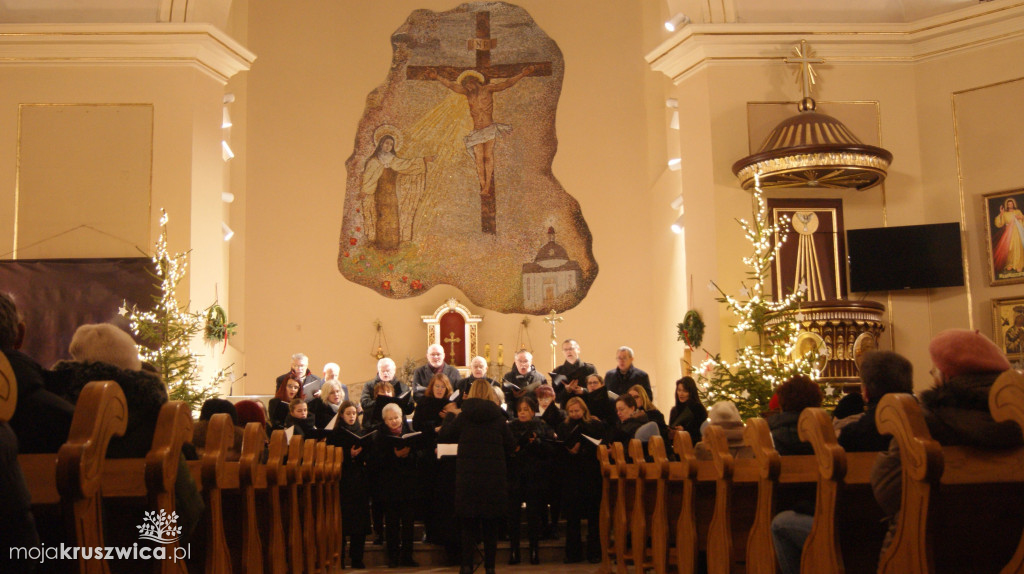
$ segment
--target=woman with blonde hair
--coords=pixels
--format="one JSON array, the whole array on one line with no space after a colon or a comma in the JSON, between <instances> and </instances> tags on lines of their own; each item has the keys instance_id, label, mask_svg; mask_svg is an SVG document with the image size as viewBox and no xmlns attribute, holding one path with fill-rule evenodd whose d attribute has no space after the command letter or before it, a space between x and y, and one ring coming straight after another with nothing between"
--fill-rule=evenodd
<instances>
[{"instance_id":1,"label":"woman with blonde hair","mask_svg":"<svg viewBox=\"0 0 1024 574\"><path fill-rule=\"evenodd\" d=\"M648 395L646 390L640 385L634 385L628 390L628 394L632 395L636 401L637 407L646 413L649 421L655 422L658 427L659 434L663 437L667 437L668 429L665 419L664 414L659 411L653 403Z\"/></svg>"},{"instance_id":2,"label":"woman with blonde hair","mask_svg":"<svg viewBox=\"0 0 1024 574\"><path fill-rule=\"evenodd\" d=\"M491 386L486 380L477 379L471 385L462 404L461 412L447 414L439 436L439 442L458 444L455 487L455 510L460 522L462 560L460 574L473 573L473 557L478 534L484 544L484 566L487 573L494 573L497 541L497 527L508 511L507 460L514 450L514 442L503 411L499 406Z\"/></svg>"},{"instance_id":3,"label":"woman with blonde hair","mask_svg":"<svg viewBox=\"0 0 1024 574\"><path fill-rule=\"evenodd\" d=\"M560 492L565 510L566 530L565 563L582 562L585 558L592 563L600 562L599 516L601 489L600 468L596 454L596 444L589 439L600 440L604 431L604 424L591 416L585 401L579 397L572 397L567 401L566 408L567 418L558 428L556 433L564 448L560 449L559 458L561 472ZM581 521L585 517L588 526L586 556L583 551Z\"/></svg>"},{"instance_id":4,"label":"woman with blonde hair","mask_svg":"<svg viewBox=\"0 0 1024 574\"><path fill-rule=\"evenodd\" d=\"M313 419L316 429L325 429L330 422L338 413L343 400L342 392L340 383L334 380L328 380L323 383L320 390L320 395L309 402L309 412Z\"/></svg>"}]
</instances>

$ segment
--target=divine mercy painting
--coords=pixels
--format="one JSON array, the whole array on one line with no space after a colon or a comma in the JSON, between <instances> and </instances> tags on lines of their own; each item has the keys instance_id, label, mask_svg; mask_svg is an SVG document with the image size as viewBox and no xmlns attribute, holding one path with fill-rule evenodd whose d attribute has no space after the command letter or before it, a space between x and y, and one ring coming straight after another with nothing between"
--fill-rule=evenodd
<instances>
[{"instance_id":1,"label":"divine mercy painting","mask_svg":"<svg viewBox=\"0 0 1024 574\"><path fill-rule=\"evenodd\" d=\"M559 183L550 169L557 149L555 118L565 65L558 47L521 7L501 2L473 2L442 13L417 9L391 37L393 59L382 84L371 92L357 130L354 151L346 162L347 176L338 265L344 277L390 298L414 297L441 283L455 286L477 305L500 312L541 314L573 308L585 297L599 270L592 251L592 238L578 202Z\"/></svg>"}]
</instances>

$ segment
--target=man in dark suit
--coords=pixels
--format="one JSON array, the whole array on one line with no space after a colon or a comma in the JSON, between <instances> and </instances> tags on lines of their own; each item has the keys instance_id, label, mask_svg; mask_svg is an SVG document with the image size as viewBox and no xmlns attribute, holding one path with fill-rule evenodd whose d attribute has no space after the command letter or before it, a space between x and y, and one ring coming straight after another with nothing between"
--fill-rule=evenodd
<instances>
[{"instance_id":1,"label":"man in dark suit","mask_svg":"<svg viewBox=\"0 0 1024 574\"><path fill-rule=\"evenodd\" d=\"M308 367L309 363L308 357L302 353L296 353L291 358L291 368L289 372L277 377L276 382L276 390L289 379L296 380L301 386L307 403L320 395L320 389L323 383L323 380L312 374Z\"/></svg>"},{"instance_id":2,"label":"man in dark suit","mask_svg":"<svg viewBox=\"0 0 1024 574\"><path fill-rule=\"evenodd\" d=\"M417 401L422 398L428 384L436 373L444 373L448 378L453 387L458 383L461 378L460 372L454 367L445 363L445 353L443 347L438 344L432 344L428 347L426 356L427 360L427 364L420 367L413 373L412 388L414 397Z\"/></svg>"},{"instance_id":3,"label":"man in dark suit","mask_svg":"<svg viewBox=\"0 0 1024 574\"><path fill-rule=\"evenodd\" d=\"M321 389L323 384L329 381L333 381L339 385L341 390L341 401L343 402L349 399L349 393L348 386L339 380L340 366L336 363L331 362L326 364L323 369L323 379L321 385Z\"/></svg>"},{"instance_id":4,"label":"man in dark suit","mask_svg":"<svg viewBox=\"0 0 1024 574\"><path fill-rule=\"evenodd\" d=\"M592 364L583 362L580 358L580 346L575 339L566 339L561 346L566 361L551 373L552 385L557 395L557 401L564 407L569 399L575 396L580 396L586 393L586 381L589 376L596 373L596 367Z\"/></svg>"},{"instance_id":5,"label":"man in dark suit","mask_svg":"<svg viewBox=\"0 0 1024 574\"><path fill-rule=\"evenodd\" d=\"M625 394L633 386L639 384L645 389L649 398L653 400L652 387L647 373L633 366L634 353L630 347L622 346L617 350L616 357L617 367L607 372L605 379L605 384L611 392L617 395Z\"/></svg>"}]
</instances>

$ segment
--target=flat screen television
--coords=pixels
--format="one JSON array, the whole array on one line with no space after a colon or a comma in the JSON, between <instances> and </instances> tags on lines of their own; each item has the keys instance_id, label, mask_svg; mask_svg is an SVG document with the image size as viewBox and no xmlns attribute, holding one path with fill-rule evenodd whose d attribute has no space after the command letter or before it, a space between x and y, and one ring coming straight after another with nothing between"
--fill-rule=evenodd
<instances>
[{"instance_id":1,"label":"flat screen television","mask_svg":"<svg viewBox=\"0 0 1024 574\"><path fill-rule=\"evenodd\" d=\"M947 287L964 285L960 230L958 222L947 223L847 230L847 253L849 273L849 288L851 292L866 292Z\"/></svg>"}]
</instances>

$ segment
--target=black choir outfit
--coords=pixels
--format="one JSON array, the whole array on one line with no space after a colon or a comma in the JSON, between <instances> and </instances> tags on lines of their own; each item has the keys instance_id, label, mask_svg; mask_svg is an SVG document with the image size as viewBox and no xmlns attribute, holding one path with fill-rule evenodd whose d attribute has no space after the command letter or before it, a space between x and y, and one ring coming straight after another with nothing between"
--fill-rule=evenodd
<instances>
[{"instance_id":1,"label":"black choir outfit","mask_svg":"<svg viewBox=\"0 0 1024 574\"><path fill-rule=\"evenodd\" d=\"M413 559L413 524L415 519L417 498L421 495L422 485L418 484L417 457L417 449L414 445L406 456L402 457L396 454L396 443L391 437L404 435L413 431L404 420L398 432L394 432L383 423L378 428L374 439L373 460L376 473L376 482L380 487L379 496L383 506L385 517L385 541L389 567L404 566L417 566Z\"/></svg>"},{"instance_id":2,"label":"black choir outfit","mask_svg":"<svg viewBox=\"0 0 1024 574\"><path fill-rule=\"evenodd\" d=\"M653 394L651 384L647 373L632 365L624 372L620 372L618 367L608 371L605 376L605 385L609 390L617 395L621 395L628 392L631 387L635 385L639 385L644 388L649 398L653 398Z\"/></svg>"},{"instance_id":3,"label":"black choir outfit","mask_svg":"<svg viewBox=\"0 0 1024 574\"><path fill-rule=\"evenodd\" d=\"M358 421L348 426L340 416L335 427L327 438L329 444L345 448L341 480L342 544L340 552L342 566L345 561L345 537L349 539L349 552L352 567L356 569L364 568L363 560L366 536L370 533L370 508L369 504L370 486L370 473L368 466L372 450L369 446L362 447L357 455L353 455L355 436L364 436L364 430Z\"/></svg>"},{"instance_id":4,"label":"black choir outfit","mask_svg":"<svg viewBox=\"0 0 1024 574\"><path fill-rule=\"evenodd\" d=\"M601 556L599 529L599 515L601 492L601 472L596 453L597 446L586 437L600 440L604 432L604 424L593 419L589 421L567 419L558 427L557 434L561 447L556 452L555 460L559 469L557 486L566 518L565 534L566 538L565 563L581 562L585 558L592 563L600 562ZM587 542L584 556L581 522L584 518L587 522ZM576 453L569 452L577 443L580 447Z\"/></svg>"},{"instance_id":5,"label":"black choir outfit","mask_svg":"<svg viewBox=\"0 0 1024 574\"><path fill-rule=\"evenodd\" d=\"M550 373L553 386L556 392L557 401L564 407L568 399L574 396L581 396L586 394L586 381L589 376L597 373L595 366L590 363L586 363L579 359L574 363L565 362ZM566 391L566 386L575 379L584 392L581 394L570 393Z\"/></svg>"},{"instance_id":6,"label":"black choir outfit","mask_svg":"<svg viewBox=\"0 0 1024 574\"><path fill-rule=\"evenodd\" d=\"M427 386L432 378L438 373L443 373L449 380L450 384L454 386L461 378L461 373L453 366L445 363L439 368L435 369L428 364L418 367L413 373L412 386L413 394L416 401L423 397Z\"/></svg>"},{"instance_id":7,"label":"black choir outfit","mask_svg":"<svg viewBox=\"0 0 1024 574\"><path fill-rule=\"evenodd\" d=\"M511 501L508 526L511 550L510 564L518 563L520 557L521 513L522 503L526 503L528 535L531 563L538 563L539 542L541 531L541 522L547 488L553 432L540 416L524 422L514 418L508 425L516 442L516 450L509 467L509 489Z\"/></svg>"},{"instance_id":8,"label":"black choir outfit","mask_svg":"<svg viewBox=\"0 0 1024 574\"><path fill-rule=\"evenodd\" d=\"M521 374L518 369L514 365L512 370L503 377L502 384L505 397L505 402L509 411L513 411L513 405L517 402L516 390L510 385L513 385L528 394L532 393L538 387L546 382L545 376L538 371L532 364L530 370L525 374Z\"/></svg>"}]
</instances>

